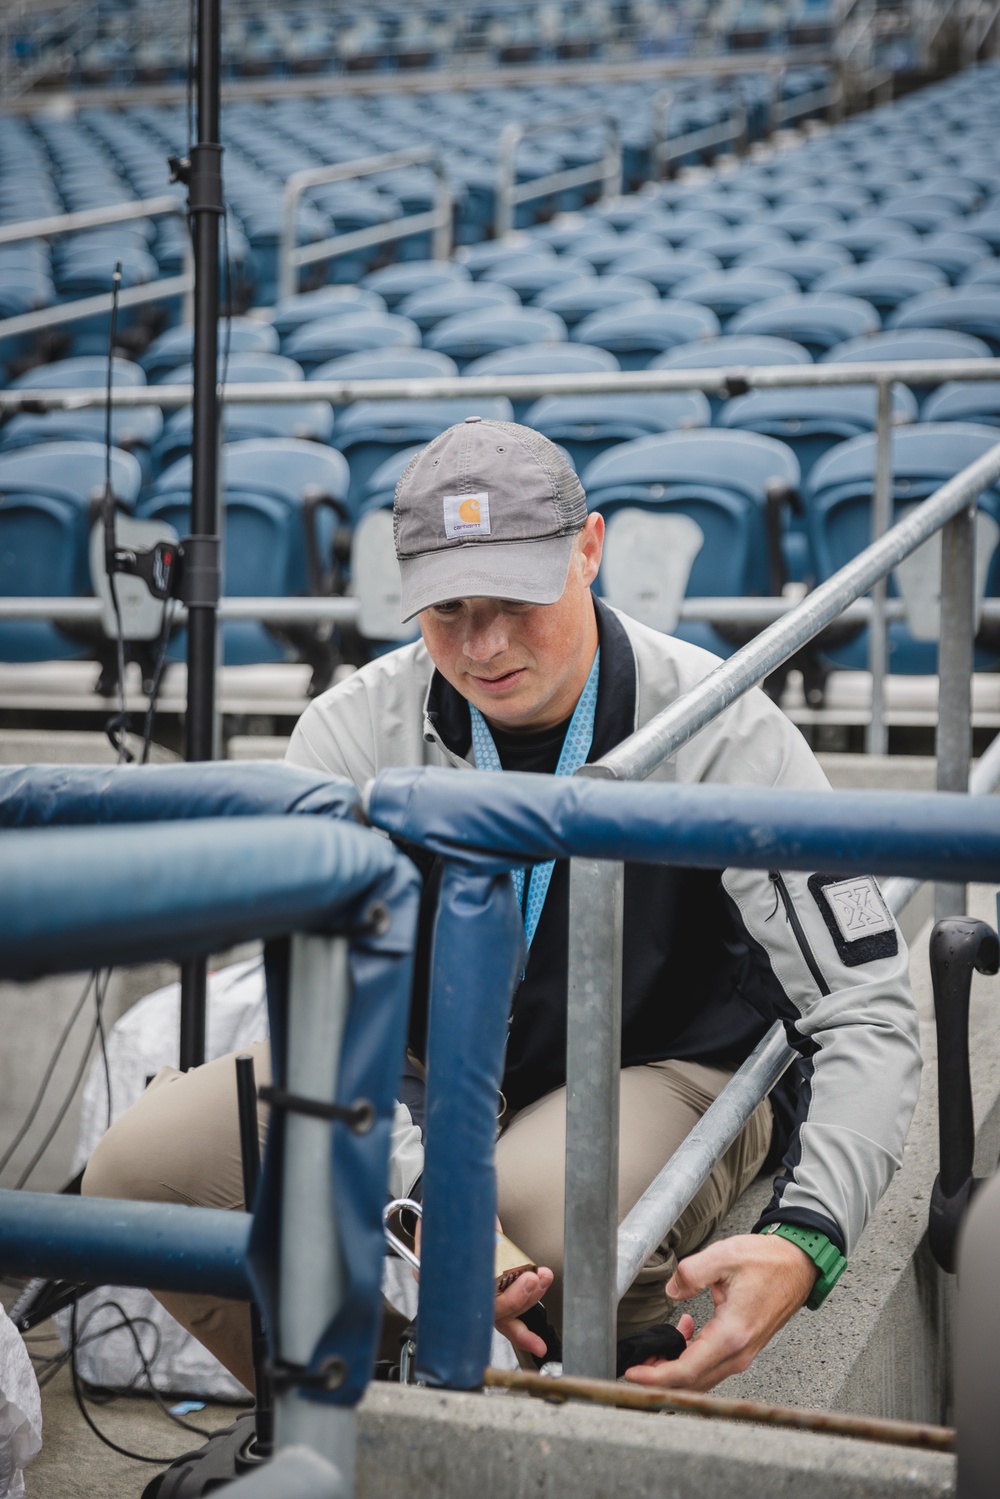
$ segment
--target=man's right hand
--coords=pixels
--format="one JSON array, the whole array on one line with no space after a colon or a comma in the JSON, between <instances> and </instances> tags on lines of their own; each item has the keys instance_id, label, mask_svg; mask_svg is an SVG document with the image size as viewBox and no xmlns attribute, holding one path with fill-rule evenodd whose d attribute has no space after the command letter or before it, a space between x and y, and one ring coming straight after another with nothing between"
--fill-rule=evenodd
<instances>
[{"instance_id":1,"label":"man's right hand","mask_svg":"<svg viewBox=\"0 0 1000 1499\"><path fill-rule=\"evenodd\" d=\"M552 1285L554 1274L550 1268L541 1266L535 1271L524 1271L501 1293L496 1296L494 1310L494 1326L501 1335L507 1338L516 1349L541 1357L545 1356L547 1349L544 1340L534 1333L520 1320L527 1311L541 1300ZM418 1217L414 1237L414 1251L419 1260L421 1250L421 1221ZM502 1231L497 1219L497 1231Z\"/></svg>"}]
</instances>

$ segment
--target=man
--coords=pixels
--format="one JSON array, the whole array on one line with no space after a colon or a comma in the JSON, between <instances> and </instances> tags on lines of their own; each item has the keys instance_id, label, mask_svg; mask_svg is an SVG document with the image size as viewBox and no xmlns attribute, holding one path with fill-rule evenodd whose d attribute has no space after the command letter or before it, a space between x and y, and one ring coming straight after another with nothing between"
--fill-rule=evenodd
<instances>
[{"instance_id":1,"label":"man","mask_svg":"<svg viewBox=\"0 0 1000 1499\"><path fill-rule=\"evenodd\" d=\"M797 1309L826 1296L897 1166L915 1101L920 1061L903 941L872 879L644 867L626 868L623 985L620 1216L631 1206L773 1021L783 1019L802 1060L758 1110L620 1305L620 1338L666 1321L676 1304L710 1286L716 1312L697 1336L688 1314L677 1323L688 1344L678 1361L651 1360L627 1370L634 1382L704 1390L743 1368ZM560 451L538 434L516 424L469 419L423 448L398 481L395 516L404 619L418 617L422 640L381 657L312 703L293 732L287 759L364 783L387 766L429 764L567 774L605 753L709 672L715 658L618 615L590 593L602 559L603 519L587 513L582 487ZM518 881L529 949L525 973L512 1005L497 1144L498 1200L503 1229L541 1268L498 1297L497 1322L522 1349L543 1350L518 1317L540 1295L557 1326L561 1308L568 868L557 862ZM825 780L799 733L762 693L753 691L734 704L657 773L657 778L825 789ZM423 1034L429 957L425 935L418 950L408 1072L404 1082L392 1185L406 1191L419 1175ZM781 1164L773 1198L753 1232L700 1248L768 1159ZM101 1145L84 1188L113 1194L116 1171L101 1169ZM434 908L437 868L425 860L425 908ZM199 1089L197 1077L172 1075L176 1088ZM849 912L861 905L867 915L855 929ZM182 1185L179 1195L215 1201Z\"/></svg>"}]
</instances>

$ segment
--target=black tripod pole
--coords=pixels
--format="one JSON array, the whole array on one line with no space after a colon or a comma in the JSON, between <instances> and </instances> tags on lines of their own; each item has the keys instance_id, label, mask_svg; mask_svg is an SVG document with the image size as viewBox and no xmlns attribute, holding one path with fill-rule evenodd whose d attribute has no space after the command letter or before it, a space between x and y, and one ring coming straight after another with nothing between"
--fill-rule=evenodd
<instances>
[{"instance_id":1,"label":"black tripod pole","mask_svg":"<svg viewBox=\"0 0 1000 1499\"><path fill-rule=\"evenodd\" d=\"M220 131L220 0L198 0L197 77L197 142L191 149L188 204L194 245L194 370L191 534L184 542L184 598L188 608L187 661L188 677L184 757L189 761L208 760L216 756L216 668L218 649L217 607L220 589L218 334L219 302L219 235L223 206ZM181 980L180 1069L201 1065L205 1058L207 970L204 958L182 965Z\"/></svg>"}]
</instances>

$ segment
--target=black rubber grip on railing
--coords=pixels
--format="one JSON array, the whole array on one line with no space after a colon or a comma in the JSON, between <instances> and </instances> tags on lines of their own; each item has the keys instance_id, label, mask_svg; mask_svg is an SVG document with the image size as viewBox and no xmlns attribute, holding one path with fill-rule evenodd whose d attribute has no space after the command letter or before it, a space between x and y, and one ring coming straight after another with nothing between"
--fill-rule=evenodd
<instances>
[{"instance_id":1,"label":"black rubber grip on railing","mask_svg":"<svg viewBox=\"0 0 1000 1499\"><path fill-rule=\"evenodd\" d=\"M1000 967L1000 945L996 932L984 922L966 917L951 917L938 922L931 933L929 949L938 1046L938 1091L940 1170L933 1187L929 1217L929 1242L935 1260L948 1273L954 1272L958 1233L970 1200L981 1183L973 1174L975 1135L969 1054L969 1005L973 971L995 975Z\"/></svg>"}]
</instances>

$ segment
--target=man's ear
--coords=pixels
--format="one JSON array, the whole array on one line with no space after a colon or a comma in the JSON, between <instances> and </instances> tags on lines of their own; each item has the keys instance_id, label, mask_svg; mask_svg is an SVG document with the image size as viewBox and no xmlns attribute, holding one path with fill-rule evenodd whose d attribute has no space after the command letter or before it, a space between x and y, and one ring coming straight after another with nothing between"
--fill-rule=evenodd
<instances>
[{"instance_id":1,"label":"man's ear","mask_svg":"<svg viewBox=\"0 0 1000 1499\"><path fill-rule=\"evenodd\" d=\"M600 567L605 529L603 516L598 513L592 513L588 517L584 527L580 533L579 548L581 571L581 581L587 588L594 582Z\"/></svg>"}]
</instances>

